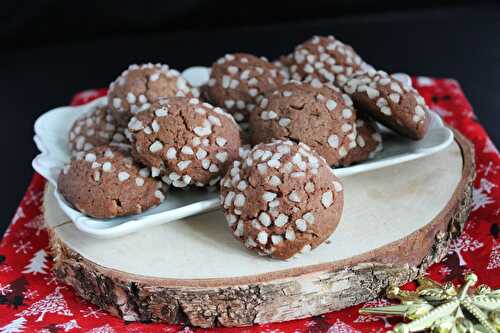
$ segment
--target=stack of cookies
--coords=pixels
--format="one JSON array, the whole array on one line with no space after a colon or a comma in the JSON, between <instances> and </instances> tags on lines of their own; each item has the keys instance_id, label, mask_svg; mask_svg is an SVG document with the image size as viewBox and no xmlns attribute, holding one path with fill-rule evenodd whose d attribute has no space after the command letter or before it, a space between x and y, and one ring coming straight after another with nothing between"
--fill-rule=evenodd
<instances>
[{"instance_id":1,"label":"stack of cookies","mask_svg":"<svg viewBox=\"0 0 500 333\"><path fill-rule=\"evenodd\" d=\"M343 186L331 168L346 166L373 158L382 148L382 138L378 130L377 122L410 139L418 140L424 137L429 125L428 107L416 90L383 71L378 71L363 61L354 49L331 36L325 37L316 36L294 48L293 52L272 63L265 58L243 53L224 55L213 64L208 82L199 90L193 87L175 70L160 64L131 65L110 85L107 100L74 123L69 134L69 147L73 161L60 173L58 189L77 210L100 219L139 213L168 199L168 188L220 187L220 199L231 233L249 249L263 255L281 259L288 259L313 249L329 238L339 222L343 207Z\"/></svg>"}]
</instances>

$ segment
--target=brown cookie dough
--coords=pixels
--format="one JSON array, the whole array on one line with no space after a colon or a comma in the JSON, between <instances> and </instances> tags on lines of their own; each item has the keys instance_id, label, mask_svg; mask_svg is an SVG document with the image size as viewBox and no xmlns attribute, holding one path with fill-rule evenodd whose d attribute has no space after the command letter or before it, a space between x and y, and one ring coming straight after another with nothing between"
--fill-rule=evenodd
<instances>
[{"instance_id":1,"label":"brown cookie dough","mask_svg":"<svg viewBox=\"0 0 500 333\"><path fill-rule=\"evenodd\" d=\"M220 200L228 223L233 235L249 249L257 252L262 255L269 255L275 258L287 259L315 248L327 239L335 229L341 217L343 206L343 186L335 176L325 160L303 143L296 144L290 141L275 140L271 143L257 145L248 154L246 159L233 162L233 166L221 181Z\"/></svg>"},{"instance_id":2,"label":"brown cookie dough","mask_svg":"<svg viewBox=\"0 0 500 333\"><path fill-rule=\"evenodd\" d=\"M290 54L288 55L282 56L278 59L274 61L273 60L273 65L277 67L278 69L278 73L283 77L284 81L284 83L290 80L291 77L290 68L293 62L293 56L294 55Z\"/></svg>"},{"instance_id":3,"label":"brown cookie dough","mask_svg":"<svg viewBox=\"0 0 500 333\"><path fill-rule=\"evenodd\" d=\"M292 81L281 87L267 98L263 98L260 104L251 115L250 120L252 141L255 145L260 142L269 142L275 138L286 138L293 141L305 143L326 159L329 165L337 166L350 150L356 146L356 130L355 125L356 113L352 106L350 98L331 85L318 82L312 83L303 83Z\"/></svg>"},{"instance_id":4,"label":"brown cookie dough","mask_svg":"<svg viewBox=\"0 0 500 333\"><path fill-rule=\"evenodd\" d=\"M346 93L350 95L356 108L361 112L366 112L376 120L403 136L416 140L423 138L427 132L429 124L428 108L423 97L412 87L401 82L393 77L382 71L368 70L370 71L358 73L351 78L343 88Z\"/></svg>"},{"instance_id":5,"label":"brown cookie dough","mask_svg":"<svg viewBox=\"0 0 500 333\"><path fill-rule=\"evenodd\" d=\"M318 80L321 82L330 82L337 86L341 87L353 73L360 69L364 66L364 62L351 46L345 44L331 36L315 36L296 47L293 53L292 61L290 64L291 79L302 81L309 81Z\"/></svg>"},{"instance_id":6,"label":"brown cookie dough","mask_svg":"<svg viewBox=\"0 0 500 333\"><path fill-rule=\"evenodd\" d=\"M141 65L132 65L119 76L115 81L110 84L108 98L113 117L120 126L126 127L131 117L140 112L147 110L151 104L161 98L179 96L190 96L199 97L199 92L196 88L192 88L189 84L180 74L177 70L171 69L166 65L149 63Z\"/></svg>"},{"instance_id":7,"label":"brown cookie dough","mask_svg":"<svg viewBox=\"0 0 500 333\"><path fill-rule=\"evenodd\" d=\"M243 129L246 129L248 118L248 114L252 112L262 95L274 90L282 83L284 79L280 73L278 68L266 60L250 54L240 53L228 54L216 61L212 66L210 77L206 87L208 99L215 105L222 107L234 116L235 120L240 123Z\"/></svg>"},{"instance_id":8,"label":"brown cookie dough","mask_svg":"<svg viewBox=\"0 0 500 333\"><path fill-rule=\"evenodd\" d=\"M109 218L140 213L145 210L160 203L165 197L165 191L162 182L157 181L149 176L149 168L140 169L127 154L110 147L103 146L92 149L86 153L82 160L73 160L60 174L58 180L58 190L74 207L83 213L98 218Z\"/></svg>"},{"instance_id":9,"label":"brown cookie dough","mask_svg":"<svg viewBox=\"0 0 500 333\"><path fill-rule=\"evenodd\" d=\"M359 118L359 114L356 123L356 128L357 132L356 139L356 146L348 152L347 156L341 160L341 165L347 166L356 163L362 162L375 157L375 155L383 149L382 140L382 136L378 133L377 128L378 128L376 123L368 119Z\"/></svg>"},{"instance_id":10,"label":"brown cookie dough","mask_svg":"<svg viewBox=\"0 0 500 333\"><path fill-rule=\"evenodd\" d=\"M201 103L197 98L175 97L161 100L153 104L149 110L141 113L132 118L128 128L130 132L134 155L145 165L151 167L154 176L161 174L163 181L176 187L215 185L231 164L233 160L238 158L240 144L239 127L231 116L222 109L206 103Z\"/></svg>"},{"instance_id":11,"label":"brown cookie dough","mask_svg":"<svg viewBox=\"0 0 500 333\"><path fill-rule=\"evenodd\" d=\"M92 110L75 121L69 132L69 149L72 158L82 159L86 152L95 147L107 145L126 151L130 149L130 145L125 135L125 129L116 125L109 109L107 105L104 103L97 106Z\"/></svg>"}]
</instances>

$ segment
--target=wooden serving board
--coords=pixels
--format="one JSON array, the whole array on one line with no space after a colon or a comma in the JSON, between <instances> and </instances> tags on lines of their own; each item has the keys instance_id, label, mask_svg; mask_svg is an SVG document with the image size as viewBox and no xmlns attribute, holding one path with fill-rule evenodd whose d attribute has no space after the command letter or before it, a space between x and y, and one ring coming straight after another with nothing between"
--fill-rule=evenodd
<instances>
[{"instance_id":1,"label":"wooden serving board","mask_svg":"<svg viewBox=\"0 0 500 333\"><path fill-rule=\"evenodd\" d=\"M46 188L44 203L45 218L50 232L51 247L54 259L54 270L59 279L72 286L78 295L117 316L129 321L140 320L174 323L184 322L201 327L224 326L238 326L290 320L341 309L378 296L389 283L401 284L424 272L429 265L442 259L452 238L458 236L462 230L470 209L472 183L475 175L473 147L467 140L455 131L456 141L444 151L431 156L378 170L344 178L345 206L341 222L329 241L310 253L289 261L281 261L261 257L246 250L230 233L220 210L149 229L117 239L94 239L76 229L56 204L51 185Z\"/></svg>"}]
</instances>

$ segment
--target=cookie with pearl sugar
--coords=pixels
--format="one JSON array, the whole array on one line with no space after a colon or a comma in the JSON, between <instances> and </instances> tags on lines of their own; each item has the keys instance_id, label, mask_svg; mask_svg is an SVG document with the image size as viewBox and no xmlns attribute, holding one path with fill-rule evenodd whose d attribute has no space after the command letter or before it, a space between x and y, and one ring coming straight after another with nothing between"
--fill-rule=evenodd
<instances>
[{"instance_id":1,"label":"cookie with pearl sugar","mask_svg":"<svg viewBox=\"0 0 500 333\"><path fill-rule=\"evenodd\" d=\"M383 71L368 70L357 73L343 86L344 92L350 95L356 108L361 112L365 112L378 121L399 134L414 140L418 140L423 138L427 132L429 125L429 111L424 99L413 87L402 82Z\"/></svg>"},{"instance_id":2,"label":"cookie with pearl sugar","mask_svg":"<svg viewBox=\"0 0 500 333\"><path fill-rule=\"evenodd\" d=\"M110 218L140 213L145 210L157 205L165 199L166 189L163 183L150 177L149 169L138 166L127 153L112 147L102 146L86 152L83 159L71 161L60 174L58 180L58 189L65 199L81 212L96 218Z\"/></svg>"},{"instance_id":3,"label":"cookie with pearl sugar","mask_svg":"<svg viewBox=\"0 0 500 333\"><path fill-rule=\"evenodd\" d=\"M194 98L182 97L174 97L166 99L162 99L152 105L148 110L137 115L131 119L128 128L134 156L142 163L151 168L153 176L161 175L163 181L176 187L185 187L189 185L201 186L216 185L234 159L238 158L240 143L239 128L233 117L222 109Z\"/></svg>"},{"instance_id":4,"label":"cookie with pearl sugar","mask_svg":"<svg viewBox=\"0 0 500 333\"><path fill-rule=\"evenodd\" d=\"M373 158L383 149L382 136L378 131L378 127L376 123L367 117L362 117L359 113L356 122L356 129L357 133L356 138L356 147L350 150L347 155L342 159L341 164L345 166L365 161Z\"/></svg>"},{"instance_id":5,"label":"cookie with pearl sugar","mask_svg":"<svg viewBox=\"0 0 500 333\"><path fill-rule=\"evenodd\" d=\"M305 82L291 81L283 85L273 93L262 99L255 111L250 116L250 126L252 143L269 142L273 139L283 138L305 143L326 159L328 164L334 166L341 165L341 161L356 144L356 112L352 107L352 100L331 84L324 84L316 80Z\"/></svg>"},{"instance_id":6,"label":"cookie with pearl sugar","mask_svg":"<svg viewBox=\"0 0 500 333\"><path fill-rule=\"evenodd\" d=\"M316 248L332 234L340 220L343 207L343 186L323 158L303 143L296 144L291 141L275 140L271 143L261 143L246 153L246 158L234 161L232 167L220 182L220 200L230 229L234 236L243 243L245 247L260 254L280 259L287 259Z\"/></svg>"},{"instance_id":7,"label":"cookie with pearl sugar","mask_svg":"<svg viewBox=\"0 0 500 333\"><path fill-rule=\"evenodd\" d=\"M96 105L94 109L75 120L69 132L68 138L69 150L72 158L81 159L85 156L86 152L93 148L105 145L110 145L116 148L127 151L130 149L130 145L125 135L125 128L117 126L105 100L102 104Z\"/></svg>"},{"instance_id":8,"label":"cookie with pearl sugar","mask_svg":"<svg viewBox=\"0 0 500 333\"><path fill-rule=\"evenodd\" d=\"M233 116L238 123L246 130L248 120L248 114L252 112L258 102L263 95L274 90L282 83L285 78L279 68L269 62L264 58L259 58L253 55L245 53L237 53L233 54L227 54L216 61L212 66L209 80L205 88L208 99L215 105L222 107Z\"/></svg>"},{"instance_id":9,"label":"cookie with pearl sugar","mask_svg":"<svg viewBox=\"0 0 500 333\"><path fill-rule=\"evenodd\" d=\"M181 75L177 70L169 68L169 65L148 63L140 65L131 65L114 81L109 85L108 97L110 108L115 119L118 125L126 127L132 116L148 109L153 103L161 98L180 96L199 97L199 91L191 86Z\"/></svg>"},{"instance_id":10,"label":"cookie with pearl sugar","mask_svg":"<svg viewBox=\"0 0 500 333\"><path fill-rule=\"evenodd\" d=\"M296 47L288 61L291 79L302 81L311 81L316 79L322 82L329 82L337 86L341 87L353 73L367 65L364 62L351 46L345 44L333 36L315 36Z\"/></svg>"},{"instance_id":11,"label":"cookie with pearl sugar","mask_svg":"<svg viewBox=\"0 0 500 333\"><path fill-rule=\"evenodd\" d=\"M291 78L290 67L293 61L292 56L292 54L287 54L289 55L284 55L279 57L279 58L272 62L278 69L279 72L284 79L284 82L289 81Z\"/></svg>"}]
</instances>

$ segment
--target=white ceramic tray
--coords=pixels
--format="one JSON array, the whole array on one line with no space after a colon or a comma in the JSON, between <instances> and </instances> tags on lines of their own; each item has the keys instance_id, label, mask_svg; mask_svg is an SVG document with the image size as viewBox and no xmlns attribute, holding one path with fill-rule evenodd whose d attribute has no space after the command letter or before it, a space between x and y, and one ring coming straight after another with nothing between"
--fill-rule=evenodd
<instances>
[{"instance_id":1,"label":"white ceramic tray","mask_svg":"<svg viewBox=\"0 0 500 333\"><path fill-rule=\"evenodd\" d=\"M55 194L58 204L64 212L75 224L78 229L95 237L102 238L110 238L122 236L149 227L179 220L185 217L213 210L219 207L218 194L200 190L192 190L188 191L176 190L170 191L165 201L160 205L141 214L105 220L94 219L78 212L61 196L56 187ZM107 98L103 97L84 105L76 107L67 106L54 109L47 112L38 118L35 124L35 133L34 140L41 153L32 161L33 168L50 182L56 186L59 173L70 160L67 141L69 131L73 121L99 104L105 103ZM425 138L419 141L414 141L403 138L383 128L382 132L384 148L374 159L358 165L335 169L335 174L340 178L405 162L436 153L444 149L453 142L453 132L444 125L440 117L436 113L430 112L431 121L429 130ZM195 86L200 86L208 80L209 69L205 67L191 67L183 72L183 76ZM403 81L410 82L409 77L399 73L398 78Z\"/></svg>"}]
</instances>

